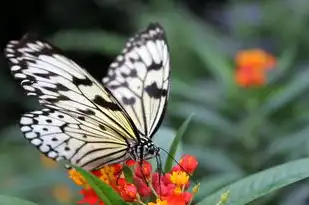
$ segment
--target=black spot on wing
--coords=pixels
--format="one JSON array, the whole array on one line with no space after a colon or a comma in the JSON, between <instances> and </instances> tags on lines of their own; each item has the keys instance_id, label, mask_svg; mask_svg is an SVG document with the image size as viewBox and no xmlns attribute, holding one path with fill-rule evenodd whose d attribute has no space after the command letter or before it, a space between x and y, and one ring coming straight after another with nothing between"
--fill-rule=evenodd
<instances>
[{"instance_id":1,"label":"black spot on wing","mask_svg":"<svg viewBox=\"0 0 309 205\"><path fill-rule=\"evenodd\" d=\"M127 105L134 105L136 101L137 100L133 97L129 98L130 97L123 97L122 100L123 103Z\"/></svg>"},{"instance_id":2,"label":"black spot on wing","mask_svg":"<svg viewBox=\"0 0 309 205\"><path fill-rule=\"evenodd\" d=\"M79 86L80 85L91 86L92 84L92 83L89 79L85 78L87 79L80 79L75 77L74 76L72 81L75 85Z\"/></svg>"},{"instance_id":3,"label":"black spot on wing","mask_svg":"<svg viewBox=\"0 0 309 205\"><path fill-rule=\"evenodd\" d=\"M69 91L68 87L67 87L62 84L58 83L56 84L57 90L62 91Z\"/></svg>"},{"instance_id":4,"label":"black spot on wing","mask_svg":"<svg viewBox=\"0 0 309 205\"><path fill-rule=\"evenodd\" d=\"M104 126L101 124L99 124L99 128L104 131L106 130Z\"/></svg>"},{"instance_id":5,"label":"black spot on wing","mask_svg":"<svg viewBox=\"0 0 309 205\"><path fill-rule=\"evenodd\" d=\"M137 77L137 71L135 70L131 70L129 74L123 73L121 73L121 75L123 78L132 77Z\"/></svg>"},{"instance_id":6,"label":"black spot on wing","mask_svg":"<svg viewBox=\"0 0 309 205\"><path fill-rule=\"evenodd\" d=\"M109 102L102 98L101 96L97 95L96 95L93 101L95 103L98 105L102 106L100 107L108 108L115 111L121 111L121 110L118 105L112 102Z\"/></svg>"},{"instance_id":7,"label":"black spot on wing","mask_svg":"<svg viewBox=\"0 0 309 205\"><path fill-rule=\"evenodd\" d=\"M163 65L161 61L159 64L153 62L150 66L147 67L148 70L158 70L162 69Z\"/></svg>"},{"instance_id":8,"label":"black spot on wing","mask_svg":"<svg viewBox=\"0 0 309 205\"><path fill-rule=\"evenodd\" d=\"M83 116L78 116L77 118L80 120L85 121L85 117Z\"/></svg>"},{"instance_id":9,"label":"black spot on wing","mask_svg":"<svg viewBox=\"0 0 309 205\"><path fill-rule=\"evenodd\" d=\"M167 92L167 90L165 89L158 88L157 83L153 82L152 84L145 87L145 92L151 97L155 98L159 98L163 96L166 96Z\"/></svg>"}]
</instances>

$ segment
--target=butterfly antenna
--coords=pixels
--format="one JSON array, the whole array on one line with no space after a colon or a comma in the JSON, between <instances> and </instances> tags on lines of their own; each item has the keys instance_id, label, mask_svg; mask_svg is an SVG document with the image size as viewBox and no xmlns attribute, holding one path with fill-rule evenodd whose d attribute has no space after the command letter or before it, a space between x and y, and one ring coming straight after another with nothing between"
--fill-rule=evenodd
<instances>
[{"instance_id":1,"label":"butterfly antenna","mask_svg":"<svg viewBox=\"0 0 309 205\"><path fill-rule=\"evenodd\" d=\"M161 196L162 192L161 182L161 178L163 175L162 162L161 157L158 153L158 155L156 155L156 161L158 170L159 184L160 192L159 196Z\"/></svg>"},{"instance_id":2,"label":"butterfly antenna","mask_svg":"<svg viewBox=\"0 0 309 205\"><path fill-rule=\"evenodd\" d=\"M169 158L173 159L174 163L175 161L178 166L179 164L179 166L182 170L183 171L191 177L189 178L193 178L192 179L195 184L199 184L197 182L192 175L193 174L188 173L184 168L182 165L180 165L178 161L164 149L162 148L158 148L163 151L167 154Z\"/></svg>"}]
</instances>

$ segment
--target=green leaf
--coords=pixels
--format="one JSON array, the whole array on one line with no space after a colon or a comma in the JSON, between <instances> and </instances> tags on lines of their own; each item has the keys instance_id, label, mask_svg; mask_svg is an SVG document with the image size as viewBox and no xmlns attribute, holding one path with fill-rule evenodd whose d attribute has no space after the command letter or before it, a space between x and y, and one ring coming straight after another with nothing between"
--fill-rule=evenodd
<instances>
[{"instance_id":1,"label":"green leaf","mask_svg":"<svg viewBox=\"0 0 309 205\"><path fill-rule=\"evenodd\" d=\"M224 186L225 186L240 179L242 176L241 174L237 173L222 173L224 174L220 174L212 175L201 180L200 182L202 189L200 189L196 196L194 198L195 201L199 201L206 196L210 195Z\"/></svg>"},{"instance_id":2,"label":"green leaf","mask_svg":"<svg viewBox=\"0 0 309 205\"><path fill-rule=\"evenodd\" d=\"M38 204L29 201L25 201L25 200L9 196L0 195L0 204L7 205L36 205Z\"/></svg>"},{"instance_id":3,"label":"green leaf","mask_svg":"<svg viewBox=\"0 0 309 205\"><path fill-rule=\"evenodd\" d=\"M126 181L130 182L128 183L133 183L133 173L131 168L127 166L123 166L123 170L125 177Z\"/></svg>"},{"instance_id":4,"label":"green leaf","mask_svg":"<svg viewBox=\"0 0 309 205\"><path fill-rule=\"evenodd\" d=\"M216 204L219 202L221 194L227 191L231 192L228 199L224 205L243 205L273 191L293 183L309 177L309 158L305 158L303 159L297 160L280 165L263 171L249 176L243 179L221 189L217 192L211 195L198 203L198 205L211 204Z\"/></svg>"},{"instance_id":5,"label":"green leaf","mask_svg":"<svg viewBox=\"0 0 309 205\"><path fill-rule=\"evenodd\" d=\"M165 165L165 169L164 169L166 173L170 171L173 163L173 158L174 160L177 150L178 146L181 141L181 139L185 132L193 115L192 113L181 126L178 131L169 150L169 156L166 161Z\"/></svg>"},{"instance_id":6,"label":"green leaf","mask_svg":"<svg viewBox=\"0 0 309 205\"><path fill-rule=\"evenodd\" d=\"M71 165L86 179L86 180L100 198L104 203L104 204L109 205L117 204L118 205L127 205L127 204L119 195L119 194L114 191L113 188L106 184L102 181L92 174L86 171L79 167Z\"/></svg>"}]
</instances>

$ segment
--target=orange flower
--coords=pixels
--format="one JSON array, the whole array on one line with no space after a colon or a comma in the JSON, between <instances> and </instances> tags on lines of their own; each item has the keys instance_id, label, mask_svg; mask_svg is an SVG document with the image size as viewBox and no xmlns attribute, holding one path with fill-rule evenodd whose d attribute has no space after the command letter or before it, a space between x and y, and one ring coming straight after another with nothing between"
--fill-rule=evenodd
<instances>
[{"instance_id":1,"label":"orange flower","mask_svg":"<svg viewBox=\"0 0 309 205\"><path fill-rule=\"evenodd\" d=\"M261 49L252 49L250 50L246 50L238 52L236 56L236 63L237 67L243 67L250 66L255 67L255 68L264 70L265 69L270 69L274 67L276 63L276 61L274 57L263 50Z\"/></svg>"},{"instance_id":2,"label":"orange flower","mask_svg":"<svg viewBox=\"0 0 309 205\"><path fill-rule=\"evenodd\" d=\"M237 84L243 87L258 86L264 85L266 82L266 71L273 68L275 66L276 62L275 58L271 55L260 49L253 49L251 50L247 50L241 51L236 55L235 62L236 60L235 80Z\"/></svg>"}]
</instances>

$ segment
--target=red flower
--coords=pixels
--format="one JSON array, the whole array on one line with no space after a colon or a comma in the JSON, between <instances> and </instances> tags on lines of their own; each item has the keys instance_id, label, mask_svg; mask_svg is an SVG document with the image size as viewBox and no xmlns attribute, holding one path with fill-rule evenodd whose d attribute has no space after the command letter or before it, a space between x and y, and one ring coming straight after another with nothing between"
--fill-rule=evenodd
<instances>
[{"instance_id":1,"label":"red flower","mask_svg":"<svg viewBox=\"0 0 309 205\"><path fill-rule=\"evenodd\" d=\"M134 178L134 184L136 185L138 193L141 194L139 195L143 197L147 197L151 196L152 192L151 188L144 182L144 180L136 176Z\"/></svg>"},{"instance_id":2,"label":"red flower","mask_svg":"<svg viewBox=\"0 0 309 205\"><path fill-rule=\"evenodd\" d=\"M147 161L143 161L142 163L137 163L136 166L135 171L135 175L141 178L145 178L147 179L151 176L152 172L152 168L151 164Z\"/></svg>"},{"instance_id":3,"label":"red flower","mask_svg":"<svg viewBox=\"0 0 309 205\"><path fill-rule=\"evenodd\" d=\"M186 174L188 173L192 174L197 167L198 163L194 156L186 155L180 160L179 165L174 166L171 171L163 175L157 172L152 172L152 167L150 163L146 161L141 163L130 160L126 164L134 169L133 184L128 182L124 177L122 170L122 164L107 165L99 170L93 171L91 172L102 181L109 185L127 202L142 202L142 200L147 198L148 200L155 196L157 197L156 202L149 202L148 205L188 205L191 201L193 196L196 192L191 193L187 191L189 184L190 175ZM83 188L80 193L85 197L77 203L82 203L92 205L104 205L104 202L102 202L87 182L76 170L73 169L69 171L70 176L76 184L82 186Z\"/></svg>"},{"instance_id":4,"label":"red flower","mask_svg":"<svg viewBox=\"0 0 309 205\"><path fill-rule=\"evenodd\" d=\"M186 201L184 196L182 195L171 195L165 198L167 202L168 205L186 205Z\"/></svg>"},{"instance_id":5,"label":"red flower","mask_svg":"<svg viewBox=\"0 0 309 205\"><path fill-rule=\"evenodd\" d=\"M95 192L92 188L88 188L90 189L83 189L79 192L83 195L83 199L82 199L76 203L80 204L84 204L95 205L99 204L100 205L104 205L104 204L99 198Z\"/></svg>"},{"instance_id":6,"label":"red flower","mask_svg":"<svg viewBox=\"0 0 309 205\"><path fill-rule=\"evenodd\" d=\"M135 185L134 184L126 183L119 189L119 192L123 199L128 202L132 202L136 200L137 198L137 189Z\"/></svg>"},{"instance_id":7,"label":"red flower","mask_svg":"<svg viewBox=\"0 0 309 205\"><path fill-rule=\"evenodd\" d=\"M188 155L184 155L180 161L179 163L183 169L187 172L191 174L195 171L198 165L198 161L197 160L194 156Z\"/></svg>"}]
</instances>

